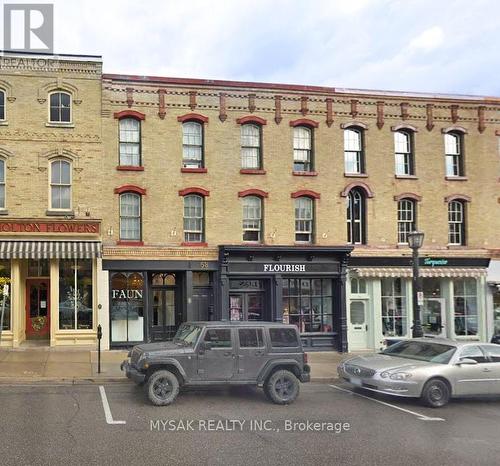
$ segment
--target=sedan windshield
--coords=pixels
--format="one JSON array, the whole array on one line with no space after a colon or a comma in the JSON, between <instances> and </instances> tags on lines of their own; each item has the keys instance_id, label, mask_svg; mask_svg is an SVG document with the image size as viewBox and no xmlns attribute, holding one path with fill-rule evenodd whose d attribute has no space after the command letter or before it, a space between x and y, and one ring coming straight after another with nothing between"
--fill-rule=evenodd
<instances>
[{"instance_id":1,"label":"sedan windshield","mask_svg":"<svg viewBox=\"0 0 500 466\"><path fill-rule=\"evenodd\" d=\"M456 347L448 345L429 342L415 341L401 341L381 352L387 355L410 359L435 363L448 364L456 349Z\"/></svg>"},{"instance_id":2,"label":"sedan windshield","mask_svg":"<svg viewBox=\"0 0 500 466\"><path fill-rule=\"evenodd\" d=\"M201 332L201 327L195 325L183 324L178 330L173 340L174 342L178 342L184 345L188 346L194 346Z\"/></svg>"}]
</instances>

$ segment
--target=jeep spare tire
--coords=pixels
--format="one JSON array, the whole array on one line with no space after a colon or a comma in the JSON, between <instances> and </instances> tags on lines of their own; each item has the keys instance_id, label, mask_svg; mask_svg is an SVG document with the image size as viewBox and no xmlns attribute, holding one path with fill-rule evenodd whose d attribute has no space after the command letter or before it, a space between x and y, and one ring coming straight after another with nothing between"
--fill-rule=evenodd
<instances>
[{"instance_id":1,"label":"jeep spare tire","mask_svg":"<svg viewBox=\"0 0 500 466\"><path fill-rule=\"evenodd\" d=\"M292 403L297 397L299 393L299 382L296 376L291 372L287 370L278 370L271 375L267 381L264 388L264 392L270 399L273 403L283 405Z\"/></svg>"},{"instance_id":2,"label":"jeep spare tire","mask_svg":"<svg viewBox=\"0 0 500 466\"><path fill-rule=\"evenodd\" d=\"M175 374L166 370L158 370L149 377L146 387L147 396L153 405L160 406L164 406L169 405L174 402L179 392L179 382Z\"/></svg>"}]
</instances>

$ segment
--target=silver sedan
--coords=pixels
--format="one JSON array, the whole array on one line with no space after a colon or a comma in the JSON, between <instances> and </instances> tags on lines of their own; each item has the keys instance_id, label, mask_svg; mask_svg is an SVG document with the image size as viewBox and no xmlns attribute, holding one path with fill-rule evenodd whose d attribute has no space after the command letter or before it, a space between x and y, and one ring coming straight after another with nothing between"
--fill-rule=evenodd
<instances>
[{"instance_id":1,"label":"silver sedan","mask_svg":"<svg viewBox=\"0 0 500 466\"><path fill-rule=\"evenodd\" d=\"M389 347L380 353L361 355L344 360L338 367L339 376L353 385L377 392L404 397L418 397L426 406L441 407L448 403L451 397L478 395L500 395L500 345L433 338L420 338L418 339L404 340Z\"/></svg>"}]
</instances>

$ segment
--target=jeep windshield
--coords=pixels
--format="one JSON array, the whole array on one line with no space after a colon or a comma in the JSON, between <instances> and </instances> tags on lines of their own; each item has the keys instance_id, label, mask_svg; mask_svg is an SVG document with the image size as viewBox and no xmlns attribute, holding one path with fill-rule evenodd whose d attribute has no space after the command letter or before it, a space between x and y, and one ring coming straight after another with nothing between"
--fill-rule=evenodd
<instances>
[{"instance_id":1,"label":"jeep windshield","mask_svg":"<svg viewBox=\"0 0 500 466\"><path fill-rule=\"evenodd\" d=\"M195 345L200 334L202 329L198 325L182 324L179 328L173 340L176 344L177 343L181 344L185 346L193 346Z\"/></svg>"}]
</instances>

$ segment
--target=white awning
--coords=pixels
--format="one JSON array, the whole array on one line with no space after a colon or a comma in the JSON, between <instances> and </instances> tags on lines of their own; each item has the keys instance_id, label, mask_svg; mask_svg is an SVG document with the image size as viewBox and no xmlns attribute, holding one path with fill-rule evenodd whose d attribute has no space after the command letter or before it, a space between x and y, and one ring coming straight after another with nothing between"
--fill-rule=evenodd
<instances>
[{"instance_id":1,"label":"white awning","mask_svg":"<svg viewBox=\"0 0 500 466\"><path fill-rule=\"evenodd\" d=\"M101 241L0 241L0 259L89 259L101 257Z\"/></svg>"},{"instance_id":2,"label":"white awning","mask_svg":"<svg viewBox=\"0 0 500 466\"><path fill-rule=\"evenodd\" d=\"M420 267L419 272L421 277L453 277L457 278L464 277L472 277L476 278L486 276L487 272L487 268L475 267ZM356 267L352 269L355 274L360 277L375 277L384 278L392 277L411 278L413 275L412 267Z\"/></svg>"}]
</instances>

